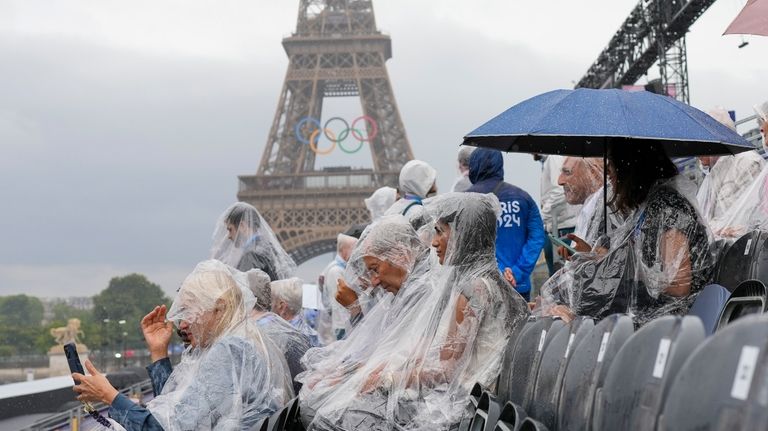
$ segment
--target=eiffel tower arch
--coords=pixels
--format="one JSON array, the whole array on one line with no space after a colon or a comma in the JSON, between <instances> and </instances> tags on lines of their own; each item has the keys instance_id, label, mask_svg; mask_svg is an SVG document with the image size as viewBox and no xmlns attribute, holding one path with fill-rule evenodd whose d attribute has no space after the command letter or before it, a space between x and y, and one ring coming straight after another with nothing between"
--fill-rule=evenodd
<instances>
[{"instance_id":1,"label":"eiffel tower arch","mask_svg":"<svg viewBox=\"0 0 768 431\"><path fill-rule=\"evenodd\" d=\"M372 0L300 0L296 31L282 41L289 63L274 118L256 175L239 176L238 199L254 205L268 222L286 250L300 264L316 256L335 250L336 235L354 224L367 223L370 219L363 200L379 187L386 185L396 187L400 169L413 155L395 100L385 63L392 55L391 38L377 30ZM363 145L368 144L372 159L372 169L328 168L317 170L315 166L317 146L313 146L324 132L320 118L324 99L330 97L358 97L362 106L363 120L348 126L346 137L351 134ZM346 146L358 146L357 142Z\"/></svg>"}]
</instances>

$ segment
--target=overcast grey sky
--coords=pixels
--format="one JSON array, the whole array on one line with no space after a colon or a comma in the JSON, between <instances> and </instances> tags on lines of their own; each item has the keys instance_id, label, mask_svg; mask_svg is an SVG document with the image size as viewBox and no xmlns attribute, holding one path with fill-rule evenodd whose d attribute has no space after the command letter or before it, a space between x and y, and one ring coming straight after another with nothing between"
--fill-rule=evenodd
<instances>
[{"instance_id":1,"label":"overcast grey sky","mask_svg":"<svg viewBox=\"0 0 768 431\"><path fill-rule=\"evenodd\" d=\"M105 287L111 277L140 271L171 293L198 261L206 258L215 217L235 199L238 174L255 173L272 120L288 60L279 42L295 28L298 0L289 0L0 0L0 203L0 294L26 293L43 296L93 295ZM379 28L392 36L394 57L387 64L400 110L415 155L439 169L439 189L447 190L456 175L454 154L462 135L510 106L536 94L556 88L569 88L582 76L637 1L633 0L428 0L378 0L374 2ZM745 1L720 0L695 24L688 39L691 103L704 109L717 105L736 110L739 117L750 115L750 107L768 97L768 38L749 37L749 46L738 50L739 36L720 36ZM538 165L525 155L507 155L507 180L524 188L538 199ZM354 101L335 101L326 105L324 114L360 112ZM322 165L370 163L360 158L347 159L337 151ZM313 278L327 256L301 267L301 276Z\"/></svg>"}]
</instances>

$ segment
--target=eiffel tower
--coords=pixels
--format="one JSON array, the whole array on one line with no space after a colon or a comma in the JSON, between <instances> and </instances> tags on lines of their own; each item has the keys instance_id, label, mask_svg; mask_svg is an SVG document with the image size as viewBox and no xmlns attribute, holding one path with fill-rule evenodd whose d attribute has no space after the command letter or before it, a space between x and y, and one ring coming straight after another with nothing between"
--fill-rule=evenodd
<instances>
[{"instance_id":1,"label":"eiffel tower","mask_svg":"<svg viewBox=\"0 0 768 431\"><path fill-rule=\"evenodd\" d=\"M238 199L254 205L271 226L285 249L300 264L318 255L335 251L336 236L351 225L370 222L363 200L379 187L386 185L396 187L400 168L414 157L398 111L385 63L392 55L391 38L377 30L372 0L300 0L296 32L282 41L289 63L274 119L256 175L239 176ZM329 139L353 138L347 148L368 144L372 158L372 169L353 169L346 167L315 169L316 156L327 150L319 150L317 142L322 133ZM351 125L346 120L334 119L336 125L347 123L347 127L336 135L320 119L325 97L360 97L363 116Z\"/></svg>"}]
</instances>

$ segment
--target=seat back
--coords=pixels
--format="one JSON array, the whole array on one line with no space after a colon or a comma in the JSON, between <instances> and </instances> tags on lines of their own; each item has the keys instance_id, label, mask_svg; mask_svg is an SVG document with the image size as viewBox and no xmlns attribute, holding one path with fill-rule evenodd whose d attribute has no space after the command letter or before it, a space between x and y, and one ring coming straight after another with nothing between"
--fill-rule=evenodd
<instances>
[{"instance_id":1,"label":"seat back","mask_svg":"<svg viewBox=\"0 0 768 431\"><path fill-rule=\"evenodd\" d=\"M730 291L732 291L743 281L753 278L753 264L761 232L756 230L743 235L725 250L722 257L717 264L716 275L715 279L717 284L722 285Z\"/></svg>"},{"instance_id":2,"label":"seat back","mask_svg":"<svg viewBox=\"0 0 768 431\"><path fill-rule=\"evenodd\" d=\"M551 429L555 427L561 388L568 362L578 345L594 327L594 323L591 318L581 317L574 320L556 334L545 350L540 363L538 375L535 384L533 399L526 412Z\"/></svg>"},{"instance_id":3,"label":"seat back","mask_svg":"<svg viewBox=\"0 0 768 431\"><path fill-rule=\"evenodd\" d=\"M651 321L632 335L617 354L611 365L602 388L597 391L593 421L594 429L598 431L605 431L625 429L655 431L657 418L661 411L671 384L684 362L706 337L704 328L700 320L694 316L666 316Z\"/></svg>"},{"instance_id":4,"label":"seat back","mask_svg":"<svg viewBox=\"0 0 768 431\"><path fill-rule=\"evenodd\" d=\"M622 314L615 314L605 318L599 322L576 348L567 366L561 390L560 401L558 408L558 430L591 430L595 392L602 386L609 367L619 349L633 333L634 327L631 318Z\"/></svg>"},{"instance_id":5,"label":"seat back","mask_svg":"<svg viewBox=\"0 0 768 431\"><path fill-rule=\"evenodd\" d=\"M768 315L752 315L740 319L718 331L704 342L686 361L672 383L658 425L659 431L728 430L749 430L768 429L768 410L765 406L765 395L768 391Z\"/></svg>"},{"instance_id":6,"label":"seat back","mask_svg":"<svg viewBox=\"0 0 768 431\"><path fill-rule=\"evenodd\" d=\"M524 334L536 323L535 318L527 321L524 325L514 332L507 346L501 368L497 386L497 398L500 403L506 403L509 399L512 390L513 362L517 344Z\"/></svg>"},{"instance_id":7,"label":"seat back","mask_svg":"<svg viewBox=\"0 0 768 431\"><path fill-rule=\"evenodd\" d=\"M511 402L507 402L500 414L499 419L493 431L516 431L520 426L522 422L527 416L526 412L519 406Z\"/></svg>"},{"instance_id":8,"label":"seat back","mask_svg":"<svg viewBox=\"0 0 768 431\"><path fill-rule=\"evenodd\" d=\"M752 314L760 314L765 313L768 306L767 288L761 281L755 280L748 280L741 283L731 294L728 300L724 306L718 319L717 330L721 329L730 323L747 315Z\"/></svg>"},{"instance_id":9,"label":"seat back","mask_svg":"<svg viewBox=\"0 0 768 431\"><path fill-rule=\"evenodd\" d=\"M565 326L562 320L549 317L539 318L526 332L521 335L517 345L513 361L509 402L511 401L527 410L525 403L532 400L532 393L539 367L542 354L549 342L554 338L554 334Z\"/></svg>"},{"instance_id":10,"label":"seat back","mask_svg":"<svg viewBox=\"0 0 768 431\"><path fill-rule=\"evenodd\" d=\"M730 296L730 292L722 286L714 284L705 287L696 297L693 304L689 310L688 315L693 316L697 316L702 322L705 332L708 336L713 334L717 328L720 315L727 301Z\"/></svg>"},{"instance_id":11,"label":"seat back","mask_svg":"<svg viewBox=\"0 0 768 431\"><path fill-rule=\"evenodd\" d=\"M269 418L262 418L248 430L251 431L269 431Z\"/></svg>"},{"instance_id":12,"label":"seat back","mask_svg":"<svg viewBox=\"0 0 768 431\"><path fill-rule=\"evenodd\" d=\"M500 408L496 400L495 396L486 391L481 396L474 416L468 430L473 431L489 431L493 430L498 420L500 412Z\"/></svg>"},{"instance_id":13,"label":"seat back","mask_svg":"<svg viewBox=\"0 0 768 431\"><path fill-rule=\"evenodd\" d=\"M280 431L284 430L287 420L290 406L286 406L271 416L268 421L268 431Z\"/></svg>"},{"instance_id":14,"label":"seat back","mask_svg":"<svg viewBox=\"0 0 768 431\"><path fill-rule=\"evenodd\" d=\"M548 431L547 427L541 423L529 417L524 419L519 427L519 431Z\"/></svg>"}]
</instances>

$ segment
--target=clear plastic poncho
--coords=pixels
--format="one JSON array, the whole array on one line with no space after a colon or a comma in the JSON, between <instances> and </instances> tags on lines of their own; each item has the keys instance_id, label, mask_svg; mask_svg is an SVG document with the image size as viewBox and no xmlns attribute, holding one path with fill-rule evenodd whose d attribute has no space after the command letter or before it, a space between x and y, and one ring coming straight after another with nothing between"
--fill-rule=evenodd
<instances>
[{"instance_id":1,"label":"clear plastic poncho","mask_svg":"<svg viewBox=\"0 0 768 431\"><path fill-rule=\"evenodd\" d=\"M429 251L403 216L387 216L368 226L362 235L347 264L345 279L351 288L355 290L362 302L375 291L379 291L380 298L348 336L326 347L309 350L303 359L307 371L297 378L303 383L300 395L302 418L310 429L365 429L352 423L344 425L348 419L355 420L346 414L361 398L365 382L374 371L372 358L407 354L419 340L399 338L425 309L434 287L429 275L430 268Z\"/></svg>"},{"instance_id":2,"label":"clear plastic poncho","mask_svg":"<svg viewBox=\"0 0 768 431\"><path fill-rule=\"evenodd\" d=\"M427 219L425 215L423 206L421 201L428 197L429 192L435 184L437 173L435 169L425 162L418 160L411 160L402 167L399 177L399 190L401 198L391 205L385 213L385 215L405 215L417 231L427 223Z\"/></svg>"},{"instance_id":3,"label":"clear plastic poncho","mask_svg":"<svg viewBox=\"0 0 768 431\"><path fill-rule=\"evenodd\" d=\"M499 372L504 351L512 331L527 319L527 304L501 276L496 265L494 247L499 204L494 196L471 193L452 193L429 200L426 204L427 211L450 231L443 266L423 273L420 262L430 262L423 250L404 287L393 297L389 293L370 311L348 339L334 345L360 343L353 351L365 353L355 367L343 375L335 374L318 382L313 390L302 390L300 398L307 402L313 430L349 430L356 429L379 430L401 429L416 430L447 430L461 422L472 385L477 382L489 387L493 385ZM389 243L391 235L384 235L374 249L382 252L395 245ZM418 246L418 236L411 232L409 243L415 250ZM320 400L315 398L321 385L328 391ZM327 364L328 370L334 370L333 364Z\"/></svg>"},{"instance_id":4,"label":"clear plastic poncho","mask_svg":"<svg viewBox=\"0 0 768 431\"><path fill-rule=\"evenodd\" d=\"M661 181L652 188L644 202L628 216L623 224L608 236L601 237L591 253L576 253L569 262L542 286L541 303L534 313L546 315L553 313L553 306L565 305L576 315L601 319L613 313L628 313L639 326L657 317L670 314L685 314L696 295L710 281L714 262L712 236L702 219L695 203L695 184L678 175L670 179Z\"/></svg>"},{"instance_id":5,"label":"clear plastic poncho","mask_svg":"<svg viewBox=\"0 0 768 431\"><path fill-rule=\"evenodd\" d=\"M371 221L375 221L382 217L397 199L397 190L391 187L385 186L378 189L368 198L364 199L365 204L371 216Z\"/></svg>"},{"instance_id":6,"label":"clear plastic poncho","mask_svg":"<svg viewBox=\"0 0 768 431\"><path fill-rule=\"evenodd\" d=\"M285 252L268 224L254 207L246 203L238 202L228 208L217 220L213 235L213 243L211 251L211 258L219 260L243 272L256 268L261 270L269 276L271 280L285 279L294 276L296 269L296 265L292 258Z\"/></svg>"},{"instance_id":7,"label":"clear plastic poncho","mask_svg":"<svg viewBox=\"0 0 768 431\"><path fill-rule=\"evenodd\" d=\"M239 430L248 428L262 418L269 416L283 406L293 395L290 378L282 355L249 318L254 302L253 296L233 279L229 268L219 261L209 260L199 264L183 283L168 313L168 319L180 325L183 321L192 337L192 346L183 353L181 361L174 369L160 394L148 403L147 407L166 431L181 430Z\"/></svg>"}]
</instances>

